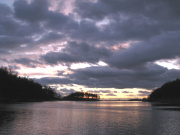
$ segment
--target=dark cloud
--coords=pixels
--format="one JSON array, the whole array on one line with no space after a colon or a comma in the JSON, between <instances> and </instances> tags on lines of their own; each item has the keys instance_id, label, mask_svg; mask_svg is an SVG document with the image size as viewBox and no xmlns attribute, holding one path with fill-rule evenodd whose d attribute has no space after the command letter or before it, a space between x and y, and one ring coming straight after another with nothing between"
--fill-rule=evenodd
<instances>
[{"instance_id":1,"label":"dark cloud","mask_svg":"<svg viewBox=\"0 0 180 135\"><path fill-rule=\"evenodd\" d=\"M63 38L65 39L67 33L76 27L77 23L71 18L59 12L49 10L50 5L49 1L43 0L33 0L30 2L25 1L27 0L15 0L13 6L14 10L9 7L5 5L0 3L0 9L2 14L0 14L1 19L0 22L0 45L1 43L0 49L15 50L21 51L24 50L29 51L33 51L36 47L36 50L41 48L39 48L39 47L59 41ZM24 45L24 47L21 46Z\"/></svg>"},{"instance_id":2,"label":"dark cloud","mask_svg":"<svg viewBox=\"0 0 180 135\"><path fill-rule=\"evenodd\" d=\"M36 44L47 44L56 43L56 41L60 41L63 37L64 39L64 35L63 34L59 34L56 32L48 32L50 33L45 33L44 35L40 37L41 38L37 40Z\"/></svg>"},{"instance_id":3,"label":"dark cloud","mask_svg":"<svg viewBox=\"0 0 180 135\"><path fill-rule=\"evenodd\" d=\"M151 18L158 14L151 14L154 8L159 6L162 4L168 9L165 13L174 15L173 14L175 11L177 15L179 11L177 8L173 9L174 4L166 1L164 2L142 2L141 0L128 2L114 0L110 2L106 1L89 2L87 1L76 1L75 10L82 18L79 22L75 20L73 15L68 16L56 11L49 10L50 5L50 1L44 0L33 1L29 2L22 0L16 0L14 3L14 12L7 6L2 8L3 12L7 11L7 14L12 17L6 17L6 15L2 15L7 19L1 19L4 21L3 32L4 35L6 30L6 39L2 38L2 45L3 44L7 43L7 46L13 45L14 46L22 44L30 44L31 47L33 43L34 44L38 44L51 43L60 39L67 37L100 44L105 43L111 45L120 42L130 40L144 40L159 35L168 31L177 31L179 27L179 21L161 21L160 19L154 22L155 18ZM112 16L108 19L111 20L108 24L101 27L102 28L97 27L96 21L91 21L85 18L102 18ZM37 35L41 35L40 41L31 37ZM163 13L159 13L160 15ZM3 41L7 41L5 43ZM136 5L138 6L131 6Z\"/></svg>"},{"instance_id":4,"label":"dark cloud","mask_svg":"<svg viewBox=\"0 0 180 135\"><path fill-rule=\"evenodd\" d=\"M7 15L5 16L11 15L12 11L13 12L11 8L6 5L2 3L0 3L0 8L1 6L0 11L0 16L2 16Z\"/></svg>"},{"instance_id":5,"label":"dark cloud","mask_svg":"<svg viewBox=\"0 0 180 135\"><path fill-rule=\"evenodd\" d=\"M45 26L54 30L63 30L65 28L70 28L67 26L73 24L69 22L74 20L71 20L69 17L59 13L53 12L49 12L49 15L47 19L48 19L46 24L45 25Z\"/></svg>"},{"instance_id":6,"label":"dark cloud","mask_svg":"<svg viewBox=\"0 0 180 135\"><path fill-rule=\"evenodd\" d=\"M138 91L139 95L138 93L138 96L147 96L151 94L151 91Z\"/></svg>"},{"instance_id":7,"label":"dark cloud","mask_svg":"<svg viewBox=\"0 0 180 135\"><path fill-rule=\"evenodd\" d=\"M0 49L0 55L6 55L10 54L10 52L4 49Z\"/></svg>"},{"instance_id":8,"label":"dark cloud","mask_svg":"<svg viewBox=\"0 0 180 135\"><path fill-rule=\"evenodd\" d=\"M75 4L75 8L74 11L83 18L101 19L105 18L104 17L104 15L108 14L109 10L110 10L108 6L98 1L99 2L93 2L82 0L80 1L76 0Z\"/></svg>"},{"instance_id":9,"label":"dark cloud","mask_svg":"<svg viewBox=\"0 0 180 135\"><path fill-rule=\"evenodd\" d=\"M1 61L9 63L8 62L10 61L5 58L0 58Z\"/></svg>"},{"instance_id":10,"label":"dark cloud","mask_svg":"<svg viewBox=\"0 0 180 135\"><path fill-rule=\"evenodd\" d=\"M179 30L179 24L180 16L179 18L180 11L174 3L173 1L167 1L169 0L161 1L160 0L156 1L155 0L149 1L138 0L136 1L130 0L126 1L122 0L115 0L111 1L105 0L98 0L97 2L87 1L79 1L77 0L75 4L76 5L75 12L82 18L91 19L95 21L101 21L106 18L111 21L104 27L103 31L99 37L103 40L107 39L112 41L116 41L139 40L146 40L166 32L176 31ZM180 4L176 0L175 4Z\"/></svg>"},{"instance_id":11,"label":"dark cloud","mask_svg":"<svg viewBox=\"0 0 180 135\"><path fill-rule=\"evenodd\" d=\"M100 42L104 40L105 41L109 40L105 38L109 38L107 37L107 33L104 32L106 31L102 31L96 26L95 22L88 20L83 19L82 21L81 19L77 27L76 28L76 29L70 31L70 33L68 33L70 37L74 39L78 39L84 41L92 43L95 43Z\"/></svg>"},{"instance_id":12,"label":"dark cloud","mask_svg":"<svg viewBox=\"0 0 180 135\"><path fill-rule=\"evenodd\" d=\"M13 66L8 66L8 67L18 74L19 73L13 70L21 69L20 68L20 67L15 65Z\"/></svg>"},{"instance_id":13,"label":"dark cloud","mask_svg":"<svg viewBox=\"0 0 180 135\"><path fill-rule=\"evenodd\" d=\"M173 32L168 34L159 36L155 38L153 38L147 42L142 42L131 45L128 49L122 50L117 51L110 59L107 59L107 63L111 66L117 67L120 68L129 68L146 64L148 62L153 62L158 60L167 59L173 59L179 57L180 55L178 50L180 49L179 36L180 33L178 32Z\"/></svg>"},{"instance_id":14,"label":"dark cloud","mask_svg":"<svg viewBox=\"0 0 180 135\"><path fill-rule=\"evenodd\" d=\"M88 92L98 94L102 93L101 92L100 90L88 90Z\"/></svg>"},{"instance_id":15,"label":"dark cloud","mask_svg":"<svg viewBox=\"0 0 180 135\"><path fill-rule=\"evenodd\" d=\"M126 1L122 0L110 0L112 1L106 0L97 0L96 2L92 1L84 0L78 1L80 0L76 0L75 6L76 4L75 12L77 12L82 18L101 19L108 16L113 17L114 15L135 16L139 15L144 16L155 19L161 19L161 20L167 17L167 15L171 15L171 18L177 18L180 13L180 11L177 5L179 5L180 3L179 1L175 1L163 0L165 1L157 0L146 1L140 0L135 0L137 1L131 0Z\"/></svg>"},{"instance_id":16,"label":"dark cloud","mask_svg":"<svg viewBox=\"0 0 180 135\"><path fill-rule=\"evenodd\" d=\"M102 47L95 47L85 43L70 42L65 46L64 50L63 48L60 52L49 52L46 54L41 56L41 58L47 62L49 64L66 63L79 63L83 62L92 63L96 63L110 56L112 52L107 49Z\"/></svg>"},{"instance_id":17,"label":"dark cloud","mask_svg":"<svg viewBox=\"0 0 180 135\"><path fill-rule=\"evenodd\" d=\"M63 88L65 89L60 89L59 91L62 96L66 96L72 93L77 92L73 89L69 89Z\"/></svg>"},{"instance_id":18,"label":"dark cloud","mask_svg":"<svg viewBox=\"0 0 180 135\"><path fill-rule=\"evenodd\" d=\"M60 89L60 91L68 93L66 92L71 93L75 92L75 90L73 89L69 89L63 88L65 89Z\"/></svg>"},{"instance_id":19,"label":"dark cloud","mask_svg":"<svg viewBox=\"0 0 180 135\"><path fill-rule=\"evenodd\" d=\"M42 21L46 18L46 16L48 9L48 5L49 7L47 0L33 0L33 1L29 3L25 0L17 0L14 2L14 6L15 14L18 18L29 21L29 22L33 22Z\"/></svg>"},{"instance_id":20,"label":"dark cloud","mask_svg":"<svg viewBox=\"0 0 180 135\"><path fill-rule=\"evenodd\" d=\"M4 21L0 24L4 24L1 30L6 36L7 40L3 38L2 41L8 41L7 44L9 46L13 44L13 46L23 44L42 44L45 42L50 43L58 40L58 38L66 37L95 43L102 44L102 43L112 45L119 42L133 40L145 40L150 38L161 34L166 32L177 31L179 30L179 26L180 24L178 20L179 9L177 7L173 2L165 1L147 1L145 2L141 0L135 1L130 0L129 2L124 1L120 0L106 1L106 0L94 2L84 1L75 1L75 10L78 16L82 16L80 20L75 19L75 15L72 13L68 16L55 10L56 11L48 10L51 5L51 1L45 0L33 0L30 2L23 0L16 0L13 5L14 11L8 7L2 4L0 5L2 6L1 11L7 13L1 15L5 18L0 20ZM97 27L97 18L104 19L102 18L107 18L110 20L108 24L101 26L101 28ZM37 35L42 35L41 40L36 41L31 37ZM162 16L169 16L165 22L162 17ZM50 32L49 37L46 33L47 33ZM173 19L172 21L169 17Z\"/></svg>"},{"instance_id":21,"label":"dark cloud","mask_svg":"<svg viewBox=\"0 0 180 135\"><path fill-rule=\"evenodd\" d=\"M149 94L152 92L150 91L138 91L138 93Z\"/></svg>"},{"instance_id":22,"label":"dark cloud","mask_svg":"<svg viewBox=\"0 0 180 135\"><path fill-rule=\"evenodd\" d=\"M121 91L121 93L128 94L133 92L127 91Z\"/></svg>"},{"instance_id":23,"label":"dark cloud","mask_svg":"<svg viewBox=\"0 0 180 135\"><path fill-rule=\"evenodd\" d=\"M93 93L100 95L106 94L106 96L117 96L113 93L117 93L117 91L105 90L88 90L88 92Z\"/></svg>"},{"instance_id":24,"label":"dark cloud","mask_svg":"<svg viewBox=\"0 0 180 135\"><path fill-rule=\"evenodd\" d=\"M16 0L14 3L14 8L16 17L22 20L24 20L30 23L38 23L40 27L43 27L43 29L57 31L62 32L65 28L68 32L68 30L77 26L77 24L73 19L68 16L56 11L49 10L49 9L51 5L51 1L45 0L32 0L29 4L27 1L21 0ZM63 34L65 34L64 32Z\"/></svg>"},{"instance_id":25,"label":"dark cloud","mask_svg":"<svg viewBox=\"0 0 180 135\"><path fill-rule=\"evenodd\" d=\"M88 90L87 92L93 93L101 95L106 94L110 94L117 93L117 91L105 90Z\"/></svg>"},{"instance_id":26,"label":"dark cloud","mask_svg":"<svg viewBox=\"0 0 180 135\"><path fill-rule=\"evenodd\" d=\"M110 1L106 0L99 0L95 2L93 1L89 1L83 0L79 1L77 0L75 4L76 4L75 12L77 12L81 17L86 18L96 19L97 20L102 19L108 16L112 16L121 14L127 16L133 14L140 14L140 15L144 13L144 12L148 12L148 7L150 7L151 6L149 1L143 2L145 1L139 0L135 1L131 0L126 1L122 0L114 0ZM153 2L152 3L153 5ZM157 4L158 6L158 3Z\"/></svg>"},{"instance_id":27,"label":"dark cloud","mask_svg":"<svg viewBox=\"0 0 180 135\"><path fill-rule=\"evenodd\" d=\"M107 96L118 96L112 93L108 94L105 95Z\"/></svg>"},{"instance_id":28,"label":"dark cloud","mask_svg":"<svg viewBox=\"0 0 180 135\"><path fill-rule=\"evenodd\" d=\"M0 37L0 42L2 50L3 49L9 49L7 50L12 49L10 50L18 48L19 47L24 44L27 44L32 41L31 40L30 38L26 38L25 36L25 38L12 36L8 36L4 37Z\"/></svg>"},{"instance_id":29,"label":"dark cloud","mask_svg":"<svg viewBox=\"0 0 180 135\"><path fill-rule=\"evenodd\" d=\"M18 59L14 59L13 62L24 65L25 66L35 68L37 65L36 64L40 65L38 64L40 64L42 63L36 60L34 60L27 58L20 58Z\"/></svg>"},{"instance_id":30,"label":"dark cloud","mask_svg":"<svg viewBox=\"0 0 180 135\"><path fill-rule=\"evenodd\" d=\"M140 68L128 69L122 69L120 70L115 68L111 68L107 66L103 67L91 67L82 69L74 70L72 71L75 73L67 75L69 78L74 80L73 83L81 85L84 85L88 87L101 88L140 88L153 89L154 87L158 87L162 85L163 83L174 79L179 77L180 75L180 71L178 70L169 70L160 66L152 63Z\"/></svg>"},{"instance_id":31,"label":"dark cloud","mask_svg":"<svg viewBox=\"0 0 180 135\"><path fill-rule=\"evenodd\" d=\"M112 93L112 91L108 90L100 90L101 93Z\"/></svg>"},{"instance_id":32,"label":"dark cloud","mask_svg":"<svg viewBox=\"0 0 180 135\"><path fill-rule=\"evenodd\" d=\"M51 77L45 77L38 79L34 79L35 81L39 83L44 85L57 84L72 84L72 80L68 79L69 78L65 78Z\"/></svg>"},{"instance_id":33,"label":"dark cloud","mask_svg":"<svg viewBox=\"0 0 180 135\"><path fill-rule=\"evenodd\" d=\"M20 46L24 44L27 45L34 42L33 39L33 34L39 34L41 31L40 27L38 25L34 24L31 24L33 25L21 21L15 18L14 12L11 8L0 3L0 11L1 9L0 18L1 16L0 23L0 30L1 28L0 35L0 48L8 50L6 51L13 50L14 50L22 47Z\"/></svg>"}]
</instances>

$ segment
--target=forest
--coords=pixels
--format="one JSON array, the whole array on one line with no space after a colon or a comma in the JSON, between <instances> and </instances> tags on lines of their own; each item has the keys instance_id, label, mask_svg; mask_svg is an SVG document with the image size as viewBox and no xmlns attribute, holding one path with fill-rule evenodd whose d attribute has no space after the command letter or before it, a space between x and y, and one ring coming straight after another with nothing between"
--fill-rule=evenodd
<instances>
[{"instance_id":1,"label":"forest","mask_svg":"<svg viewBox=\"0 0 180 135\"><path fill-rule=\"evenodd\" d=\"M180 79L176 79L176 80L169 82L166 83L159 88L158 88L152 92L149 96L148 100L151 102L161 101L164 102L180 103Z\"/></svg>"},{"instance_id":2,"label":"forest","mask_svg":"<svg viewBox=\"0 0 180 135\"><path fill-rule=\"evenodd\" d=\"M5 67L1 67L0 70L0 102L12 102L16 101L19 102L38 101L46 101L55 100L59 100L61 99L61 95L57 93L56 92L55 90L50 87L46 86L42 86L41 84L35 82L31 79L29 79L25 77L20 77L16 74L10 69Z\"/></svg>"}]
</instances>

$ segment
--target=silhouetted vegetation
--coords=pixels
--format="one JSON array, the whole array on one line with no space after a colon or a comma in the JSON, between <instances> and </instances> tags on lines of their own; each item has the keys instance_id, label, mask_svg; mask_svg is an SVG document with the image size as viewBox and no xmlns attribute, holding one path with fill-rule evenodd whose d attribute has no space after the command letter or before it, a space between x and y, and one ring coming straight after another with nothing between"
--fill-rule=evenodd
<instances>
[{"instance_id":1,"label":"silhouetted vegetation","mask_svg":"<svg viewBox=\"0 0 180 135\"><path fill-rule=\"evenodd\" d=\"M61 98L61 96L55 92L56 91L51 88L46 86L39 85L41 84L35 82L31 79L26 78L17 76L17 74L13 73L10 69L1 67L0 70L0 101L38 101L57 100Z\"/></svg>"},{"instance_id":2,"label":"silhouetted vegetation","mask_svg":"<svg viewBox=\"0 0 180 135\"><path fill-rule=\"evenodd\" d=\"M149 100L148 98L149 101L154 101L169 102L179 102L180 104L180 79L176 79L175 81L169 82L166 83L159 88L158 88L152 92L149 96Z\"/></svg>"},{"instance_id":3,"label":"silhouetted vegetation","mask_svg":"<svg viewBox=\"0 0 180 135\"><path fill-rule=\"evenodd\" d=\"M83 101L97 101L101 98L100 97L99 95L86 92L74 92L76 93L72 93L67 96L63 97L63 100L69 100L80 101L78 100Z\"/></svg>"}]
</instances>

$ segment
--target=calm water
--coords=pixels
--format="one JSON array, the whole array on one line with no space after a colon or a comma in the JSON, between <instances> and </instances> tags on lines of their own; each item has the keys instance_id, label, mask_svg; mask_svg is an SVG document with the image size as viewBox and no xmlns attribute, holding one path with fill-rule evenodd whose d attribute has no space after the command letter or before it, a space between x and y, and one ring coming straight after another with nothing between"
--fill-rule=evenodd
<instances>
[{"instance_id":1,"label":"calm water","mask_svg":"<svg viewBox=\"0 0 180 135\"><path fill-rule=\"evenodd\" d=\"M0 104L0 135L180 135L180 111L173 109L167 109L167 107L153 107L150 103L142 102L133 102L113 101L85 102L59 101L57 102L48 102L30 103L8 104Z\"/></svg>"}]
</instances>

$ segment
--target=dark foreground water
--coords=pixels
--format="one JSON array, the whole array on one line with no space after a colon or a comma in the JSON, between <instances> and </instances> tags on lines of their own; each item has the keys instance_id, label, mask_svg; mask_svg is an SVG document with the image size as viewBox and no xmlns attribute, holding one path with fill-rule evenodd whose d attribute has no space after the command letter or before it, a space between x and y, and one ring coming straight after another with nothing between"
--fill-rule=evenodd
<instances>
[{"instance_id":1,"label":"dark foreground water","mask_svg":"<svg viewBox=\"0 0 180 135\"><path fill-rule=\"evenodd\" d=\"M4 104L0 104L0 135L180 135L180 112L178 108L162 106L151 106L151 104L146 102L131 102L115 101L83 102L61 101L59 102L50 102L28 103Z\"/></svg>"}]
</instances>

